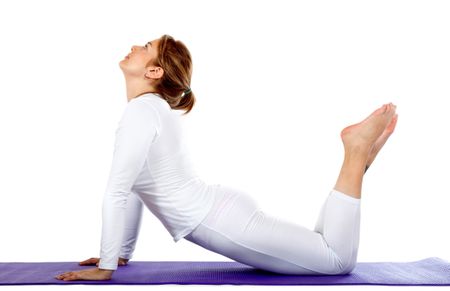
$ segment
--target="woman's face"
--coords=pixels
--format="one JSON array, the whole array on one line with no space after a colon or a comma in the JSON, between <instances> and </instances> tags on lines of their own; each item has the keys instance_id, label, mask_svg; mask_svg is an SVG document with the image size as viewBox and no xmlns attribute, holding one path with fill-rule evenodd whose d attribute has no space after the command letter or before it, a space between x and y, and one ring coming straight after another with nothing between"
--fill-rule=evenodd
<instances>
[{"instance_id":1,"label":"woman's face","mask_svg":"<svg viewBox=\"0 0 450 291\"><path fill-rule=\"evenodd\" d=\"M136 75L142 77L149 71L157 67L152 66L145 68L149 61L156 58L158 53L157 48L159 43L159 39L155 39L142 46L135 45L131 47L131 51L124 59L120 61L119 65L123 72L127 75Z\"/></svg>"}]
</instances>

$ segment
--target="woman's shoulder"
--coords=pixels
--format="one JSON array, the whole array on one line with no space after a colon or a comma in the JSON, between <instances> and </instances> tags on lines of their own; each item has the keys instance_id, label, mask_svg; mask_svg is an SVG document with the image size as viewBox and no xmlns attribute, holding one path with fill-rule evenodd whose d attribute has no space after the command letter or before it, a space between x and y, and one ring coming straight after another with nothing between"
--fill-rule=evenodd
<instances>
[{"instance_id":1,"label":"woman's shoulder","mask_svg":"<svg viewBox=\"0 0 450 291\"><path fill-rule=\"evenodd\" d=\"M134 101L136 103L143 104L147 104L152 106L159 111L167 110L171 109L169 104L159 95L155 93L147 93L131 100L130 102Z\"/></svg>"},{"instance_id":2,"label":"woman's shoulder","mask_svg":"<svg viewBox=\"0 0 450 291\"><path fill-rule=\"evenodd\" d=\"M121 123L126 123L127 121L132 122L133 120L139 123L149 122L161 124L161 114L160 107L157 101L152 98L147 98L140 96L130 100L127 104L122 116Z\"/></svg>"}]
</instances>

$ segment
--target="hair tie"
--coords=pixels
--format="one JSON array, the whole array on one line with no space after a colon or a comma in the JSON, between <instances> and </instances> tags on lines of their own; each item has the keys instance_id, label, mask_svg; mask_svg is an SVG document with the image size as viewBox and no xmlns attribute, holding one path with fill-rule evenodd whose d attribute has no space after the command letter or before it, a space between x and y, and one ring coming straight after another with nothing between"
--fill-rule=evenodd
<instances>
[{"instance_id":1,"label":"hair tie","mask_svg":"<svg viewBox=\"0 0 450 291\"><path fill-rule=\"evenodd\" d=\"M184 91L184 95L186 95L190 93L191 92L191 88L189 87Z\"/></svg>"}]
</instances>

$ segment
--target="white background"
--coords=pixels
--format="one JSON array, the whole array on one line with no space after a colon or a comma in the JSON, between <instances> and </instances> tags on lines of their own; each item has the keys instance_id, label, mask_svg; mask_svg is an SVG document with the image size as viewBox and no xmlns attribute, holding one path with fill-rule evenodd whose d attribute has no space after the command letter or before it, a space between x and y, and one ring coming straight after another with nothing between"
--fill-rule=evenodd
<instances>
[{"instance_id":1,"label":"white background","mask_svg":"<svg viewBox=\"0 0 450 291\"><path fill-rule=\"evenodd\" d=\"M364 118L383 103L395 102L399 116L397 129L364 177L359 261L412 261L434 256L450 260L449 199L448 183L450 156L448 100L450 96L450 3L445 1L85 1L0 1L0 190L0 262L79 261L99 255L101 227L101 203L112 158L115 129L127 102L123 75L118 64L134 44L141 45L166 33L184 42L190 50L194 61L194 71L191 86L198 100L192 112L182 117L194 166L206 182L232 185L247 191L268 212L313 228L322 204L334 184L342 162L343 149L339 134L341 129ZM146 209L134 260L212 260L230 260L183 240L175 244L160 222Z\"/></svg>"}]
</instances>

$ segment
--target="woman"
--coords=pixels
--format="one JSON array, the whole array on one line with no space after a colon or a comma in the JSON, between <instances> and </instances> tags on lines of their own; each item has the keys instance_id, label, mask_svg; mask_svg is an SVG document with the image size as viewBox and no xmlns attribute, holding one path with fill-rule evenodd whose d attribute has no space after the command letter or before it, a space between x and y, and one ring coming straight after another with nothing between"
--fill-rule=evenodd
<instances>
[{"instance_id":1,"label":"woman","mask_svg":"<svg viewBox=\"0 0 450 291\"><path fill-rule=\"evenodd\" d=\"M391 103L383 105L361 122L344 128L341 133L345 152L343 164L335 186L330 192L322 208L314 231L267 214L260 210L254 199L246 193L234 188L218 184L208 185L199 178L192 167L183 141L179 115L173 110L185 110L185 114L191 110L196 100L190 86L192 67L191 55L183 43L175 40L171 36L165 35L142 46L133 46L131 52L119 63L125 77L128 103L117 129L112 166L103 201L102 216L102 232L100 258L93 258L83 261L79 265L98 265L94 268L60 274L56 278L62 280L109 280L119 265L125 265L132 256L139 230L143 205L156 215L173 237L175 243L182 238L242 263L269 271L286 274L347 274L355 267L359 241L360 203L363 175L393 131L397 121L396 106Z\"/></svg>"}]
</instances>

